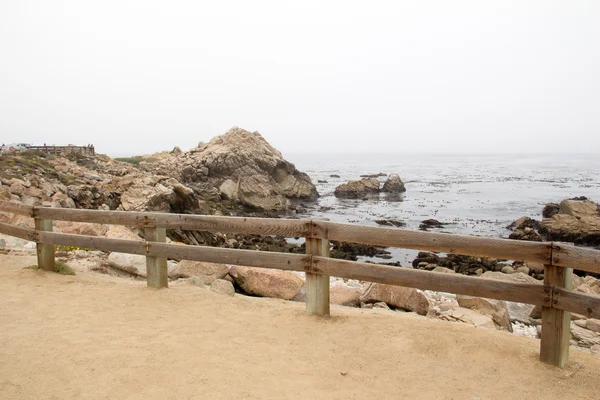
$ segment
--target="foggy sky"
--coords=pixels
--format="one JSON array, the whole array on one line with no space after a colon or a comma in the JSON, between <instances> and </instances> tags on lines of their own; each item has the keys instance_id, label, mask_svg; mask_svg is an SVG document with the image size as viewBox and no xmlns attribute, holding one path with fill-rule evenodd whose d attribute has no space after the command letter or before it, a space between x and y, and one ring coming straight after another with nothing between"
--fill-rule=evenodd
<instances>
[{"instance_id":1,"label":"foggy sky","mask_svg":"<svg viewBox=\"0 0 600 400\"><path fill-rule=\"evenodd\" d=\"M0 0L0 137L3 142L28 142L36 144L95 144L97 151L114 156L144 154L180 146L185 150L237 126L260 133L284 154L292 152L597 152L600 144L600 1L594 1L271 1L54 1Z\"/></svg>"}]
</instances>

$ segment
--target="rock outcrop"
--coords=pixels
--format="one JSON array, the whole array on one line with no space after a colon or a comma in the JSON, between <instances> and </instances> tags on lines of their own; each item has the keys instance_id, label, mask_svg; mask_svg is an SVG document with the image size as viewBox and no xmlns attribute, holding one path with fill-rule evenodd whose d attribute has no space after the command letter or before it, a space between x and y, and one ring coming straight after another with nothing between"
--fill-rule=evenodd
<instances>
[{"instance_id":1,"label":"rock outcrop","mask_svg":"<svg viewBox=\"0 0 600 400\"><path fill-rule=\"evenodd\" d=\"M600 245L600 209L598 204L592 201L586 199L582 200L571 199L562 201L559 206L559 211L550 218L544 218L540 225L539 232L546 235L547 240L566 241L584 245Z\"/></svg>"},{"instance_id":2,"label":"rock outcrop","mask_svg":"<svg viewBox=\"0 0 600 400\"><path fill-rule=\"evenodd\" d=\"M376 178L362 178L364 179L349 181L348 183L342 184L336 187L334 193L335 197L342 198L363 198L368 195L380 193L380 181Z\"/></svg>"},{"instance_id":3,"label":"rock outcrop","mask_svg":"<svg viewBox=\"0 0 600 400\"><path fill-rule=\"evenodd\" d=\"M392 307L415 312L422 315L427 315L430 309L431 304L427 297L422 291L412 288L375 283L369 283L360 299L361 302L370 303L384 302Z\"/></svg>"},{"instance_id":4,"label":"rock outcrop","mask_svg":"<svg viewBox=\"0 0 600 400\"><path fill-rule=\"evenodd\" d=\"M215 137L208 143L201 143L187 153L175 154L160 154L157 164L144 166L150 170L161 170L193 189L197 184L208 183L219 191L222 198L237 201L248 207L265 210L289 210L292 199L315 200L318 196L316 188L306 174L297 170L293 164L285 160L280 152L273 147L257 132L249 132L235 126L225 134Z\"/></svg>"},{"instance_id":5,"label":"rock outcrop","mask_svg":"<svg viewBox=\"0 0 600 400\"><path fill-rule=\"evenodd\" d=\"M398 194L406 191L406 189L403 182L398 174L391 174L385 182L382 189L382 192Z\"/></svg>"},{"instance_id":6,"label":"rock outcrop","mask_svg":"<svg viewBox=\"0 0 600 400\"><path fill-rule=\"evenodd\" d=\"M196 276L203 285L210 285L216 280L224 278L229 273L230 267L225 264L221 264L188 260L181 260L171 273L173 276L185 278Z\"/></svg>"},{"instance_id":7,"label":"rock outcrop","mask_svg":"<svg viewBox=\"0 0 600 400\"><path fill-rule=\"evenodd\" d=\"M246 293L252 295L264 297L269 297L290 300L296 296L305 282L299 277L291 272L278 270L238 266L233 266L229 272L229 274L233 279L236 285Z\"/></svg>"}]
</instances>

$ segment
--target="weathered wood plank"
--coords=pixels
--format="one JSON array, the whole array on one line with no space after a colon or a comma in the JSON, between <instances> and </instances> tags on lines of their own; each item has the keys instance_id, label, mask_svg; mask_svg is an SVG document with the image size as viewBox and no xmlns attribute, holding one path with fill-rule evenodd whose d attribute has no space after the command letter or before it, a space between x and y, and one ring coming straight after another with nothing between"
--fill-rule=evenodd
<instances>
[{"instance_id":1,"label":"weathered wood plank","mask_svg":"<svg viewBox=\"0 0 600 400\"><path fill-rule=\"evenodd\" d=\"M168 288L168 276L167 259L164 257L158 257L147 255L146 257L147 279L147 286L155 288ZM165 228L145 228L145 239L149 242L153 242L164 243L166 240L166 232Z\"/></svg>"},{"instance_id":2,"label":"weathered wood plank","mask_svg":"<svg viewBox=\"0 0 600 400\"><path fill-rule=\"evenodd\" d=\"M421 232L398 229L362 226L319 221L312 221L326 231L330 240L334 240L375 245L452 253L457 254L513 260L538 262L548 264L550 259L551 249L551 243L530 242L514 240L489 238L461 235L427 232Z\"/></svg>"},{"instance_id":3,"label":"weathered wood plank","mask_svg":"<svg viewBox=\"0 0 600 400\"><path fill-rule=\"evenodd\" d=\"M394 267L320 257L313 257L314 271L339 277L415 288L426 290L440 291L494 299L507 300L538 305L543 305L546 297L543 286L534 284L524 284L492 280L456 274L439 273L398 267Z\"/></svg>"},{"instance_id":4,"label":"weathered wood plank","mask_svg":"<svg viewBox=\"0 0 600 400\"><path fill-rule=\"evenodd\" d=\"M36 245L37 251L37 255L38 267L43 270L50 271L56 271L55 255L54 250L54 246L51 244L46 244L39 238ZM41 219L35 218L35 228L39 233L52 231L52 221L45 219Z\"/></svg>"},{"instance_id":5,"label":"weathered wood plank","mask_svg":"<svg viewBox=\"0 0 600 400\"><path fill-rule=\"evenodd\" d=\"M35 229L23 228L4 223L0 223L0 233L19 238L32 241L35 241L36 236L35 235Z\"/></svg>"},{"instance_id":6,"label":"weathered wood plank","mask_svg":"<svg viewBox=\"0 0 600 400\"><path fill-rule=\"evenodd\" d=\"M306 292L306 314L311 315L326 316L330 314L330 302L329 279L329 275L306 272L306 280L305 284ZM329 257L330 249L330 243L328 239L306 238L306 254L316 256Z\"/></svg>"},{"instance_id":7,"label":"weathered wood plank","mask_svg":"<svg viewBox=\"0 0 600 400\"><path fill-rule=\"evenodd\" d=\"M255 267L280 269L284 270L305 271L310 270L310 256L299 254L269 252L250 250L227 249L202 246L192 246L171 244L155 243L150 243L148 251L149 255L174 259L182 259Z\"/></svg>"},{"instance_id":8,"label":"weathered wood plank","mask_svg":"<svg viewBox=\"0 0 600 400\"><path fill-rule=\"evenodd\" d=\"M570 312L555 308L544 306L542 308L542 328L540 350L540 361L563 368L568 361L569 355L570 327ZM550 265L546 265L544 273L544 283L547 285L563 287L567 289L572 289L572 269ZM553 298L552 307L559 302L554 303L554 297L558 291L553 291Z\"/></svg>"},{"instance_id":9,"label":"weathered wood plank","mask_svg":"<svg viewBox=\"0 0 600 400\"><path fill-rule=\"evenodd\" d=\"M20 215L28 216L33 218L33 207L21 203L6 201L0 201L0 211L8 212Z\"/></svg>"},{"instance_id":10,"label":"weathered wood plank","mask_svg":"<svg viewBox=\"0 0 600 400\"><path fill-rule=\"evenodd\" d=\"M76 247L93 249L105 251L110 251L146 255L146 242L142 241L115 239L100 237L69 234L48 232L39 232L39 239L42 243L54 245L74 246Z\"/></svg>"},{"instance_id":11,"label":"weathered wood plank","mask_svg":"<svg viewBox=\"0 0 600 400\"><path fill-rule=\"evenodd\" d=\"M309 236L311 231L311 220L282 219L270 218L228 217L199 215L141 212L94 210L82 210L50 208L36 208L36 216L49 219L81 222L124 225L140 227L161 227L169 229L181 229L228 233L241 233L267 235L275 235L291 237Z\"/></svg>"},{"instance_id":12,"label":"weathered wood plank","mask_svg":"<svg viewBox=\"0 0 600 400\"><path fill-rule=\"evenodd\" d=\"M552 265L567 267L572 266L577 269L596 273L600 273L600 250L578 247L568 243L557 242L553 242L552 258L553 256Z\"/></svg>"},{"instance_id":13,"label":"weathered wood plank","mask_svg":"<svg viewBox=\"0 0 600 400\"><path fill-rule=\"evenodd\" d=\"M553 298L557 300L556 304L551 305L555 308L584 315L590 318L600 319L600 295L596 295L586 294L557 287L555 287L554 290Z\"/></svg>"}]
</instances>

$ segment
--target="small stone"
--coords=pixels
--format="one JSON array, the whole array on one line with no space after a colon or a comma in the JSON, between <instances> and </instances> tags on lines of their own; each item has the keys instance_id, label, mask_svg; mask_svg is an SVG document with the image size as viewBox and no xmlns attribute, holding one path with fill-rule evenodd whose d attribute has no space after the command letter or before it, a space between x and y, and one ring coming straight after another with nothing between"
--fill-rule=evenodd
<instances>
[{"instance_id":1,"label":"small stone","mask_svg":"<svg viewBox=\"0 0 600 400\"><path fill-rule=\"evenodd\" d=\"M516 272L520 272L525 274L528 275L530 271L528 267L522 266L523 267L518 267L516 270Z\"/></svg>"},{"instance_id":2,"label":"small stone","mask_svg":"<svg viewBox=\"0 0 600 400\"><path fill-rule=\"evenodd\" d=\"M378 308L390 310L389 306L384 302L377 302L373 304L373 308Z\"/></svg>"},{"instance_id":3,"label":"small stone","mask_svg":"<svg viewBox=\"0 0 600 400\"><path fill-rule=\"evenodd\" d=\"M586 323L585 327L589 330L595 332L600 333L600 320L596 319L588 319L587 321L586 319Z\"/></svg>"},{"instance_id":4,"label":"small stone","mask_svg":"<svg viewBox=\"0 0 600 400\"><path fill-rule=\"evenodd\" d=\"M223 294L230 296L234 296L235 292L235 290L232 283L226 280L222 279L216 279L211 285L210 287L211 291L218 293Z\"/></svg>"},{"instance_id":5,"label":"small stone","mask_svg":"<svg viewBox=\"0 0 600 400\"><path fill-rule=\"evenodd\" d=\"M581 284L575 289L578 291L586 294L590 294L592 293L590 287L586 284Z\"/></svg>"},{"instance_id":6,"label":"small stone","mask_svg":"<svg viewBox=\"0 0 600 400\"><path fill-rule=\"evenodd\" d=\"M514 268L511 266L506 266L502 268L501 272L505 274L514 274L516 272Z\"/></svg>"},{"instance_id":7,"label":"small stone","mask_svg":"<svg viewBox=\"0 0 600 400\"><path fill-rule=\"evenodd\" d=\"M593 354L599 354L600 356L600 345L595 345L590 348L590 349Z\"/></svg>"}]
</instances>

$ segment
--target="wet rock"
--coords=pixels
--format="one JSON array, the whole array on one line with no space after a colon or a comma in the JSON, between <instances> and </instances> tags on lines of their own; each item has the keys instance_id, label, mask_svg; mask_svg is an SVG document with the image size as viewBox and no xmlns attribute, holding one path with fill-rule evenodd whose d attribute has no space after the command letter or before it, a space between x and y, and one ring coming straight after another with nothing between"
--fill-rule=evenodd
<instances>
[{"instance_id":1,"label":"wet rock","mask_svg":"<svg viewBox=\"0 0 600 400\"><path fill-rule=\"evenodd\" d=\"M437 265L440 261L440 257L437 255L433 253L429 252L419 252L417 256L418 257L413 260L412 264L414 268L418 268L419 264L423 263L428 264L435 264Z\"/></svg>"},{"instance_id":2,"label":"wet rock","mask_svg":"<svg viewBox=\"0 0 600 400\"><path fill-rule=\"evenodd\" d=\"M550 218L546 218L541 222L539 230L541 234L545 234L548 241L563 241L574 242L575 244L592 245L596 246L600 244L600 214L598 204L589 200L565 200L560 203L559 213L554 215Z\"/></svg>"},{"instance_id":3,"label":"wet rock","mask_svg":"<svg viewBox=\"0 0 600 400\"><path fill-rule=\"evenodd\" d=\"M319 180L316 182L323 184L329 183L325 180Z\"/></svg>"},{"instance_id":4,"label":"wet rock","mask_svg":"<svg viewBox=\"0 0 600 400\"><path fill-rule=\"evenodd\" d=\"M340 175L334 174L328 175L332 178L340 178Z\"/></svg>"},{"instance_id":5,"label":"wet rock","mask_svg":"<svg viewBox=\"0 0 600 400\"><path fill-rule=\"evenodd\" d=\"M401 193L406 191L405 187L403 182L398 174L391 174L386 181L383 186L382 191L388 193Z\"/></svg>"},{"instance_id":6,"label":"wet rock","mask_svg":"<svg viewBox=\"0 0 600 400\"><path fill-rule=\"evenodd\" d=\"M545 205L542 212L542 216L545 218L550 218L559 213L560 209L560 208L559 204L550 202Z\"/></svg>"},{"instance_id":7,"label":"wet rock","mask_svg":"<svg viewBox=\"0 0 600 400\"><path fill-rule=\"evenodd\" d=\"M381 247L363 244L344 242L332 241L331 256L333 258L357 261L358 256L379 257L388 256L390 252Z\"/></svg>"},{"instance_id":8,"label":"wet rock","mask_svg":"<svg viewBox=\"0 0 600 400\"><path fill-rule=\"evenodd\" d=\"M542 239L539 234L532 229L532 228L527 227L523 229L516 229L509 235L509 239L519 240L532 241L537 241L541 243Z\"/></svg>"},{"instance_id":9,"label":"wet rock","mask_svg":"<svg viewBox=\"0 0 600 400\"><path fill-rule=\"evenodd\" d=\"M374 222L382 226L387 226L402 227L406 226L406 223L402 221L394 220L375 220Z\"/></svg>"},{"instance_id":10,"label":"wet rock","mask_svg":"<svg viewBox=\"0 0 600 400\"><path fill-rule=\"evenodd\" d=\"M264 297L279 298L281 299L290 300L296 296L305 282L299 277L291 272L258 268L238 266L233 266L228 274L233 278L235 283L247 294Z\"/></svg>"},{"instance_id":11,"label":"wet rock","mask_svg":"<svg viewBox=\"0 0 600 400\"><path fill-rule=\"evenodd\" d=\"M434 219L426 219L428 220L423 220L419 226L419 229L422 230L427 231L428 229L435 228L444 228L442 227L446 226L439 221Z\"/></svg>"},{"instance_id":12,"label":"wet rock","mask_svg":"<svg viewBox=\"0 0 600 400\"><path fill-rule=\"evenodd\" d=\"M430 309L431 305L428 299L423 292L416 289L391 285L375 283L369 283L360 299L361 302L370 303L384 302L392 307L415 312L422 315L427 315Z\"/></svg>"},{"instance_id":13,"label":"wet rock","mask_svg":"<svg viewBox=\"0 0 600 400\"><path fill-rule=\"evenodd\" d=\"M506 227L508 229L514 230L516 229L523 230L526 228L537 229L539 226L540 222L536 220L526 216L523 216L513 222Z\"/></svg>"},{"instance_id":14,"label":"wet rock","mask_svg":"<svg viewBox=\"0 0 600 400\"><path fill-rule=\"evenodd\" d=\"M371 174L365 174L359 176L362 178L375 178L384 177L388 175L384 173L379 172L381 173Z\"/></svg>"},{"instance_id":15,"label":"wet rock","mask_svg":"<svg viewBox=\"0 0 600 400\"><path fill-rule=\"evenodd\" d=\"M342 184L335 188L334 195L339 198L362 198L367 195L372 194L376 194L380 192L380 183L378 179L374 178L365 178L365 179L350 181L346 184Z\"/></svg>"}]
</instances>

